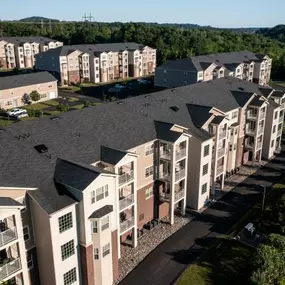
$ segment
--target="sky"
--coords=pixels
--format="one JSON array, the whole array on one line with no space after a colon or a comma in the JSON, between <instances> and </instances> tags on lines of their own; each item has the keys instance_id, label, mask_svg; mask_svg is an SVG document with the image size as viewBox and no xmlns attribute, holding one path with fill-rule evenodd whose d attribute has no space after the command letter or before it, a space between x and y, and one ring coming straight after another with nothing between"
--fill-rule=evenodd
<instances>
[{"instance_id":1,"label":"sky","mask_svg":"<svg viewBox=\"0 0 285 285\"><path fill-rule=\"evenodd\" d=\"M54 19L65 20L80 21L85 13L91 13L95 21L106 22L112 22L116 21L125 22L147 22L170 23L189 23L217 27L231 28L236 27L272 27L278 24L285 24L284 12L285 10L285 0L239 0L235 1L223 0L142 0L138 1L134 0L83 0L85 1L71 0L0 0L6 3L0 7L0 20L18 20L22 18L33 16L41 16Z\"/></svg>"}]
</instances>

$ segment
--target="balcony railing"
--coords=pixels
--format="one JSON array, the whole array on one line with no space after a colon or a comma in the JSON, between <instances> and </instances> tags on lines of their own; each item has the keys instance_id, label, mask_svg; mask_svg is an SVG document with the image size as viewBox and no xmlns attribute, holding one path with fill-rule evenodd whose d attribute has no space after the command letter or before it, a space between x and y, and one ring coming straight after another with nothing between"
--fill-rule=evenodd
<instances>
[{"instance_id":1,"label":"balcony railing","mask_svg":"<svg viewBox=\"0 0 285 285\"><path fill-rule=\"evenodd\" d=\"M161 151L160 156L161 158L169 160L171 159L171 151Z\"/></svg>"},{"instance_id":2,"label":"balcony railing","mask_svg":"<svg viewBox=\"0 0 285 285\"><path fill-rule=\"evenodd\" d=\"M181 199L185 196L185 193L184 189L182 189L178 192L176 192L174 196L175 202Z\"/></svg>"},{"instance_id":3,"label":"balcony railing","mask_svg":"<svg viewBox=\"0 0 285 285\"><path fill-rule=\"evenodd\" d=\"M255 135L256 129L250 128L246 128L246 134L251 135Z\"/></svg>"},{"instance_id":4,"label":"balcony railing","mask_svg":"<svg viewBox=\"0 0 285 285\"><path fill-rule=\"evenodd\" d=\"M262 146L262 142L260 141L259 140L256 144L256 150L259 150Z\"/></svg>"},{"instance_id":5,"label":"balcony railing","mask_svg":"<svg viewBox=\"0 0 285 285\"><path fill-rule=\"evenodd\" d=\"M263 127L259 127L258 130L258 135L262 134L264 131L264 127L262 126Z\"/></svg>"},{"instance_id":6,"label":"balcony railing","mask_svg":"<svg viewBox=\"0 0 285 285\"><path fill-rule=\"evenodd\" d=\"M185 148L183 149L182 149L176 152L176 160L178 160L186 156L186 148Z\"/></svg>"},{"instance_id":7,"label":"balcony railing","mask_svg":"<svg viewBox=\"0 0 285 285\"><path fill-rule=\"evenodd\" d=\"M183 169L175 173L175 181L177 181L185 177L185 169Z\"/></svg>"},{"instance_id":8,"label":"balcony railing","mask_svg":"<svg viewBox=\"0 0 285 285\"><path fill-rule=\"evenodd\" d=\"M135 172L131 171L120 175L119 178L119 185L125 184L126 183L130 181L134 178L134 173Z\"/></svg>"},{"instance_id":9,"label":"balcony railing","mask_svg":"<svg viewBox=\"0 0 285 285\"><path fill-rule=\"evenodd\" d=\"M277 131L277 135L278 137L282 135L282 129L281 129Z\"/></svg>"},{"instance_id":10,"label":"balcony railing","mask_svg":"<svg viewBox=\"0 0 285 285\"><path fill-rule=\"evenodd\" d=\"M261 120L265 118L266 112L261 112L259 118Z\"/></svg>"},{"instance_id":11,"label":"balcony railing","mask_svg":"<svg viewBox=\"0 0 285 285\"><path fill-rule=\"evenodd\" d=\"M225 130L220 132L219 133L219 140L224 139L226 136L227 135L227 131Z\"/></svg>"},{"instance_id":12,"label":"balcony railing","mask_svg":"<svg viewBox=\"0 0 285 285\"><path fill-rule=\"evenodd\" d=\"M124 198L119 201L119 206L120 210L121 210L129 206L134 203L134 194L132 194Z\"/></svg>"},{"instance_id":13,"label":"balcony railing","mask_svg":"<svg viewBox=\"0 0 285 285\"><path fill-rule=\"evenodd\" d=\"M171 178L171 174L172 173L168 172L161 171L159 174L159 178L161 179L170 180Z\"/></svg>"},{"instance_id":14,"label":"balcony railing","mask_svg":"<svg viewBox=\"0 0 285 285\"><path fill-rule=\"evenodd\" d=\"M274 152L276 154L280 154L281 150L282 150L281 147L277 147Z\"/></svg>"},{"instance_id":15,"label":"balcony railing","mask_svg":"<svg viewBox=\"0 0 285 285\"><path fill-rule=\"evenodd\" d=\"M11 228L9 229L8 229L0 233L0 247L1 247L16 239L17 239L17 237L16 228Z\"/></svg>"},{"instance_id":16,"label":"balcony railing","mask_svg":"<svg viewBox=\"0 0 285 285\"><path fill-rule=\"evenodd\" d=\"M0 267L0 281L8 277L16 272L21 269L20 257Z\"/></svg>"},{"instance_id":17,"label":"balcony railing","mask_svg":"<svg viewBox=\"0 0 285 285\"><path fill-rule=\"evenodd\" d=\"M169 201L170 197L170 193L161 192L160 195L160 197L162 200Z\"/></svg>"},{"instance_id":18,"label":"balcony railing","mask_svg":"<svg viewBox=\"0 0 285 285\"><path fill-rule=\"evenodd\" d=\"M130 228L134 225L134 217L130 217L130 218L120 223L120 231L121 233L124 232Z\"/></svg>"},{"instance_id":19,"label":"balcony railing","mask_svg":"<svg viewBox=\"0 0 285 285\"><path fill-rule=\"evenodd\" d=\"M217 166L217 171L216 175L218 175L222 173L223 173L224 169L224 167L222 164L221 166Z\"/></svg>"},{"instance_id":20,"label":"balcony railing","mask_svg":"<svg viewBox=\"0 0 285 285\"><path fill-rule=\"evenodd\" d=\"M280 122L278 123L283 122L284 118L284 116L282 115L280 116L278 121Z\"/></svg>"},{"instance_id":21,"label":"balcony railing","mask_svg":"<svg viewBox=\"0 0 285 285\"><path fill-rule=\"evenodd\" d=\"M225 153L225 148L221 148L223 149L219 149L218 152L218 158L222 157Z\"/></svg>"},{"instance_id":22,"label":"balcony railing","mask_svg":"<svg viewBox=\"0 0 285 285\"><path fill-rule=\"evenodd\" d=\"M255 113L248 113L247 115L247 119L252 120L256 120L257 118L257 114Z\"/></svg>"},{"instance_id":23,"label":"balcony railing","mask_svg":"<svg viewBox=\"0 0 285 285\"><path fill-rule=\"evenodd\" d=\"M253 149L253 143L245 143L245 148L248 149Z\"/></svg>"}]
</instances>

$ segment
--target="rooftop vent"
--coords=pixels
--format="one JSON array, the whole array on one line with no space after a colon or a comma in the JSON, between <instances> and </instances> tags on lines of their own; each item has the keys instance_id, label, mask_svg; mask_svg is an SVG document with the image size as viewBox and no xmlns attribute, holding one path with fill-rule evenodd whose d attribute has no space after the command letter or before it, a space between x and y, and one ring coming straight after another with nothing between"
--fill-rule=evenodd
<instances>
[{"instance_id":1,"label":"rooftop vent","mask_svg":"<svg viewBox=\"0 0 285 285\"><path fill-rule=\"evenodd\" d=\"M59 117L55 116L56 117L51 117L50 120L54 121L55 120L59 120Z\"/></svg>"},{"instance_id":2,"label":"rooftop vent","mask_svg":"<svg viewBox=\"0 0 285 285\"><path fill-rule=\"evenodd\" d=\"M39 145L34 146L35 149L40 153L46 153L48 150L49 149L45 146L47 145L41 144Z\"/></svg>"},{"instance_id":3,"label":"rooftop vent","mask_svg":"<svg viewBox=\"0 0 285 285\"><path fill-rule=\"evenodd\" d=\"M170 109L176 112L180 110L179 109L177 106L171 106Z\"/></svg>"}]
</instances>

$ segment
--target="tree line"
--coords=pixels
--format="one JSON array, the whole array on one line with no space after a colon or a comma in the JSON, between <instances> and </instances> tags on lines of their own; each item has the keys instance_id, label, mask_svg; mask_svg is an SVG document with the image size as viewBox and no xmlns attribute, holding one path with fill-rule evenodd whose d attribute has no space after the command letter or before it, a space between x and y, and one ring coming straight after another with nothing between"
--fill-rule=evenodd
<instances>
[{"instance_id":1,"label":"tree line","mask_svg":"<svg viewBox=\"0 0 285 285\"><path fill-rule=\"evenodd\" d=\"M136 42L151 46L157 49L157 55L158 65L168 60L179 59L191 56L213 53L247 50L254 52L267 54L273 58L273 63L272 78L276 80L285 80L285 43L266 37L261 34L238 33L228 30L218 30L210 28L185 28L177 26L170 26L154 24L140 23L103 23L65 22L53 23L51 28L47 25L43 27L41 24L14 23L0 22L0 35L5 36L45 36L62 41L66 44L88 44L120 42Z\"/></svg>"}]
</instances>

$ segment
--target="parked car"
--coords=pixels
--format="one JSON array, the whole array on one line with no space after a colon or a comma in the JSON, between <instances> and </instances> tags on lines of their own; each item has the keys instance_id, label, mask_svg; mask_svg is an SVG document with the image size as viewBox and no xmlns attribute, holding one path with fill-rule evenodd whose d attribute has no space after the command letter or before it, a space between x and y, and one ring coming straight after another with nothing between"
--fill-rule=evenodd
<instances>
[{"instance_id":1,"label":"parked car","mask_svg":"<svg viewBox=\"0 0 285 285\"><path fill-rule=\"evenodd\" d=\"M28 115L27 110L18 108L15 108L7 112L8 115L13 117L20 118L27 117Z\"/></svg>"}]
</instances>

